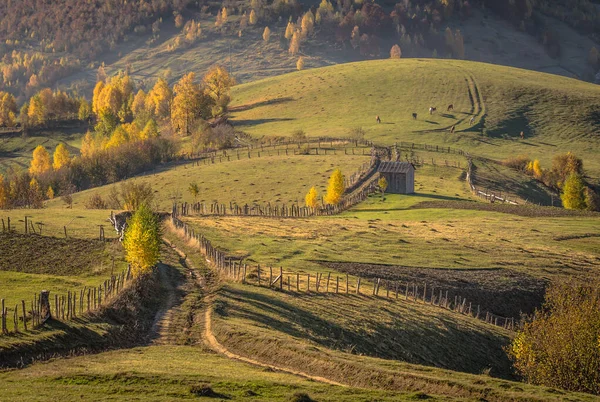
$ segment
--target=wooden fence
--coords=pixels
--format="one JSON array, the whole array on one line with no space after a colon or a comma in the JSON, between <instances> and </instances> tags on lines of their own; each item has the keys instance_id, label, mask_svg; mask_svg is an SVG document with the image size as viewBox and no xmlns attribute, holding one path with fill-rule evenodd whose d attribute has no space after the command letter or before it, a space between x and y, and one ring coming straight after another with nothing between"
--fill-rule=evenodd
<instances>
[{"instance_id":1,"label":"wooden fence","mask_svg":"<svg viewBox=\"0 0 600 402\"><path fill-rule=\"evenodd\" d=\"M117 275L113 275L97 287L90 288L86 287L77 291L68 291L66 295L55 294L53 298L47 290L40 292L39 296L35 293L30 305L23 300L15 305L14 309L5 306L5 299L1 299L0 322L1 334L17 333L35 330L51 318L56 320L67 321L94 312L118 295L132 279L130 268ZM12 317L12 329L9 329L8 322Z\"/></svg>"},{"instance_id":2,"label":"wooden fence","mask_svg":"<svg viewBox=\"0 0 600 402\"><path fill-rule=\"evenodd\" d=\"M101 225L85 225L85 227L79 226L74 228L67 225L60 226L55 224L47 224L42 221L35 222L30 216L25 215L22 219L13 219L9 216L0 218L2 233L11 233L32 234L68 238L85 233L84 237L89 237L94 232L98 234L98 240L105 241L105 227L111 224Z\"/></svg>"},{"instance_id":3,"label":"wooden fence","mask_svg":"<svg viewBox=\"0 0 600 402\"><path fill-rule=\"evenodd\" d=\"M514 330L515 326L514 318L503 317L481 310L479 305L475 306L465 298L458 295L449 298L449 291L429 286L425 283L406 283L375 278L367 279L359 276L343 275L319 272L313 273L285 272L282 267L273 269L273 267L249 266L238 259L228 257L225 253L214 247L208 239L173 215L171 221L175 229L179 231L186 241L194 241L198 246L200 253L204 255L208 263L224 277L234 281L268 288L280 291L314 294L344 294L367 295L393 300L401 300L421 303L442 308L461 314L470 316L496 326L500 326L508 330Z\"/></svg>"},{"instance_id":4,"label":"wooden fence","mask_svg":"<svg viewBox=\"0 0 600 402\"><path fill-rule=\"evenodd\" d=\"M493 191L487 190L487 189L483 191L479 189L474 185L473 174L473 164L471 158L468 158L467 164L467 168L466 179L473 194L492 203L497 202L508 203L514 205L519 205L519 203L513 199L508 199L509 196L501 192L497 193Z\"/></svg>"}]
</instances>

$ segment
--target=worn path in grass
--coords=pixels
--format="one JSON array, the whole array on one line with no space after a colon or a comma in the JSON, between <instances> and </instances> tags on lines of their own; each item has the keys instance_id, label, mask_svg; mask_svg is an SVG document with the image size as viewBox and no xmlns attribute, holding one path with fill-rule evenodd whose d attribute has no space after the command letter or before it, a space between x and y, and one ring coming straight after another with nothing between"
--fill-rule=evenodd
<instances>
[{"instance_id":1,"label":"worn path in grass","mask_svg":"<svg viewBox=\"0 0 600 402\"><path fill-rule=\"evenodd\" d=\"M343 386L347 385L319 376L315 376L308 373L261 362L257 360L242 356L231 352L217 340L212 330L212 303L214 300L213 294L216 289L209 290L204 300L205 304L203 341L210 349L231 359L237 360L254 365L299 376L316 381L332 385ZM157 336L154 342L158 344L165 344L172 343L169 334L168 328L176 311L177 307L175 303L176 297L176 288L171 281L164 285L169 291L167 298L166 308L158 312L153 329ZM180 261L183 266L190 270L191 278L204 287L209 287L208 283L202 275L196 276L197 270L184 252L171 242L165 239L165 243L171 247L180 257ZM160 275L161 281L169 281L169 279L163 271L159 271Z\"/></svg>"}]
</instances>

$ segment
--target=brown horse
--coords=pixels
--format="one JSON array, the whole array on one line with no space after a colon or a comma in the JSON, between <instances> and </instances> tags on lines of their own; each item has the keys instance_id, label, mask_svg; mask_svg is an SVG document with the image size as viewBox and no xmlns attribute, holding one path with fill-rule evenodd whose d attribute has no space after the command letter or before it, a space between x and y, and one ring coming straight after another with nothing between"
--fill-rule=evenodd
<instances>
[{"instance_id":1,"label":"brown horse","mask_svg":"<svg viewBox=\"0 0 600 402\"><path fill-rule=\"evenodd\" d=\"M437 107L430 107L429 110L430 115L431 115L435 112L437 111Z\"/></svg>"},{"instance_id":2,"label":"brown horse","mask_svg":"<svg viewBox=\"0 0 600 402\"><path fill-rule=\"evenodd\" d=\"M376 122L378 123L381 123L381 120L379 116L377 114L376 118Z\"/></svg>"},{"instance_id":3,"label":"brown horse","mask_svg":"<svg viewBox=\"0 0 600 402\"><path fill-rule=\"evenodd\" d=\"M455 125L453 125L450 130L450 132L452 135L455 131Z\"/></svg>"},{"instance_id":4,"label":"brown horse","mask_svg":"<svg viewBox=\"0 0 600 402\"><path fill-rule=\"evenodd\" d=\"M453 104L450 104L447 109L447 111L453 111L454 107Z\"/></svg>"}]
</instances>

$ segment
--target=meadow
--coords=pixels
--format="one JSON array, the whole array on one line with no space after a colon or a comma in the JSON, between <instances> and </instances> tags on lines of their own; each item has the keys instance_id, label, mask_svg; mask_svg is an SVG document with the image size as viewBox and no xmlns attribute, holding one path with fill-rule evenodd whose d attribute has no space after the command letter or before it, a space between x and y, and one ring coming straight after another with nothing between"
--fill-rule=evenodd
<instances>
[{"instance_id":1,"label":"meadow","mask_svg":"<svg viewBox=\"0 0 600 402\"><path fill-rule=\"evenodd\" d=\"M553 155L570 151L583 158L588 173L595 178L600 177L600 163L596 157L600 149L597 136L600 87L582 81L514 68L465 61L426 59L400 59L352 63L302 71L239 85L233 88L232 123L241 129L258 137L273 135L291 135L294 130L302 129L310 136L343 136L354 127L364 127L368 139L389 145L401 141L436 144L461 148L474 154L500 160L522 154L539 159L546 168L550 166ZM428 111L430 107L437 107L437 112L430 116ZM374 120L377 114L381 119L381 125ZM450 133L451 126L455 126L455 134ZM418 118L413 120L412 113L418 113ZM446 110L451 103L455 110ZM522 130L526 139L519 139ZM473 116L473 125L468 124Z\"/></svg>"}]
</instances>

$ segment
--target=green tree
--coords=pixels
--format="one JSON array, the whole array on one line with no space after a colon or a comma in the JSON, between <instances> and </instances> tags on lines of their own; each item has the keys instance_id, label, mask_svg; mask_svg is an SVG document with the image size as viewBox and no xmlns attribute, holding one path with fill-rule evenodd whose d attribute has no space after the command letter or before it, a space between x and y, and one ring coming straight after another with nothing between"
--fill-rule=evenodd
<instances>
[{"instance_id":1,"label":"green tree","mask_svg":"<svg viewBox=\"0 0 600 402\"><path fill-rule=\"evenodd\" d=\"M600 291L600 284L597 279L590 283L565 282L552 284L547 291L543 308L536 312L532 320L526 323L514 339L509 349L509 354L518 372L529 382L542 385L576 391L600 394L600 320Z\"/></svg>"},{"instance_id":2,"label":"green tree","mask_svg":"<svg viewBox=\"0 0 600 402\"><path fill-rule=\"evenodd\" d=\"M127 228L124 235L123 245L125 250L126 259L131 265L131 270L134 277L138 277L150 271L160 259L161 229L159 219L145 203L140 205L128 222Z\"/></svg>"},{"instance_id":3,"label":"green tree","mask_svg":"<svg viewBox=\"0 0 600 402\"><path fill-rule=\"evenodd\" d=\"M195 201L197 197L198 196L200 191L199 187L197 183L190 183L188 190L190 193L194 198Z\"/></svg>"},{"instance_id":4,"label":"green tree","mask_svg":"<svg viewBox=\"0 0 600 402\"><path fill-rule=\"evenodd\" d=\"M92 112L91 105L88 101L82 98L80 101L79 105L78 114L78 118L79 120L84 121L88 120L91 116Z\"/></svg>"},{"instance_id":5,"label":"green tree","mask_svg":"<svg viewBox=\"0 0 600 402\"><path fill-rule=\"evenodd\" d=\"M312 208L316 208L318 205L318 194L316 189L313 185L305 197L305 202L306 206Z\"/></svg>"},{"instance_id":6,"label":"green tree","mask_svg":"<svg viewBox=\"0 0 600 402\"><path fill-rule=\"evenodd\" d=\"M581 210L586 208L585 198L584 191L585 185L582 177L576 173L572 173L567 179L564 184L562 189L561 198L564 208L569 209L574 209Z\"/></svg>"},{"instance_id":7,"label":"green tree","mask_svg":"<svg viewBox=\"0 0 600 402\"><path fill-rule=\"evenodd\" d=\"M344 184L344 179L342 173L340 169L335 169L330 178L328 183L327 192L324 201L328 204L332 205L336 205L340 202L345 189Z\"/></svg>"}]
</instances>

